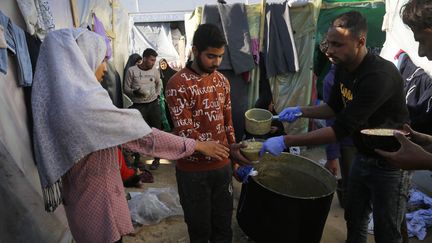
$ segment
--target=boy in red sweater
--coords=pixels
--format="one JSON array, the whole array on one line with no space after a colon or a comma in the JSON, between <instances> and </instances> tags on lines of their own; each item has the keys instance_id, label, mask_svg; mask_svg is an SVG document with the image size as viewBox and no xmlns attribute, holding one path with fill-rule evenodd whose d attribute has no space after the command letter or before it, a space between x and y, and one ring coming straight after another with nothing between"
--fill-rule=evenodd
<instances>
[{"instance_id":1,"label":"boy in red sweater","mask_svg":"<svg viewBox=\"0 0 432 243\"><path fill-rule=\"evenodd\" d=\"M214 24L204 24L199 26L194 35L192 49L194 60L188 63L186 67L175 74L169 81L166 88L165 95L169 108L174 126L173 132L178 135L203 141L216 141L230 147L231 159L244 164L251 163L239 153L240 144L236 144L232 122L230 91L230 85L228 79L222 74L216 70L221 63L226 42L222 33ZM199 154L192 154L191 156L178 160L176 166L176 174L180 199L184 212L185 220L188 227L190 242L232 242L231 218L233 207L232 184L232 168L230 159L218 160Z\"/></svg>"}]
</instances>

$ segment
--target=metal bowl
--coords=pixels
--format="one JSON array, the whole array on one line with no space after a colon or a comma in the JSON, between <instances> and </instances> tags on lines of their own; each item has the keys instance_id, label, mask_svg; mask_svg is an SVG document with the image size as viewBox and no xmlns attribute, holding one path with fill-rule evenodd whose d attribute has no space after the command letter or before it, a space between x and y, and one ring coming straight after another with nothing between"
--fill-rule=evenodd
<instances>
[{"instance_id":1,"label":"metal bowl","mask_svg":"<svg viewBox=\"0 0 432 243\"><path fill-rule=\"evenodd\" d=\"M360 131L364 144L370 149L379 149L387 151L396 151L400 148L400 144L394 135L395 132L400 133L406 136L410 135L406 131L397 129L385 128L375 128L371 129L364 129Z\"/></svg>"},{"instance_id":2,"label":"metal bowl","mask_svg":"<svg viewBox=\"0 0 432 243\"><path fill-rule=\"evenodd\" d=\"M263 144L264 140L260 139L250 139L240 142L243 144L248 146L240 149L241 153L248 159L253 163L257 163L260 161L259 152Z\"/></svg>"},{"instance_id":3,"label":"metal bowl","mask_svg":"<svg viewBox=\"0 0 432 243\"><path fill-rule=\"evenodd\" d=\"M271 128L271 123L273 118L273 114L269 111L264 109L254 108L245 112L245 128L248 133L255 135L263 135L269 133Z\"/></svg>"}]
</instances>

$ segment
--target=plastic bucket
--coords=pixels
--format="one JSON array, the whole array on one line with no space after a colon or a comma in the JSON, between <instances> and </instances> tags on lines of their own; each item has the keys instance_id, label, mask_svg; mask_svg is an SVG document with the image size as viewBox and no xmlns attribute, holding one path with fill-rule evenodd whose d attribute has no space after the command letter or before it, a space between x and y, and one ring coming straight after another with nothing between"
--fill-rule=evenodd
<instances>
[{"instance_id":1,"label":"plastic bucket","mask_svg":"<svg viewBox=\"0 0 432 243\"><path fill-rule=\"evenodd\" d=\"M284 153L278 157L267 154L262 158L261 162L254 167L258 172L258 176L250 178L248 184L243 184L237 211L237 221L244 233L257 242L319 243L331 204L333 196L337 183L335 177L317 163L304 157Z\"/></svg>"}]
</instances>

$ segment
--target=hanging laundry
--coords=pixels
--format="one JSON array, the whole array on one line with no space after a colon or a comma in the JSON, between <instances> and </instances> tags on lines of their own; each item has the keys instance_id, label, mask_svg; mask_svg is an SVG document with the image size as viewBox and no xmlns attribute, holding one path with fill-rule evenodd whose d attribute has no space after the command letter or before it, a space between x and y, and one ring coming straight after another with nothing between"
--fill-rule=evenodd
<instances>
[{"instance_id":1,"label":"hanging laundry","mask_svg":"<svg viewBox=\"0 0 432 243\"><path fill-rule=\"evenodd\" d=\"M244 4L237 3L237 4L204 5L201 24L208 23L215 24L224 33L227 44L222 62L219 68L221 70L234 70L235 74L240 74L251 70L256 66L251 51L251 43L249 31L248 21Z\"/></svg>"},{"instance_id":2,"label":"hanging laundry","mask_svg":"<svg viewBox=\"0 0 432 243\"><path fill-rule=\"evenodd\" d=\"M112 55L111 41L107 35L103 24L96 16L97 15L93 13L94 24L93 31L98 34L104 37L107 48L106 57L108 59L110 59Z\"/></svg>"},{"instance_id":3,"label":"hanging laundry","mask_svg":"<svg viewBox=\"0 0 432 243\"><path fill-rule=\"evenodd\" d=\"M251 51L251 43L249 31L248 21L246 13L245 5L240 3L233 4L218 4L218 9L223 29L224 34L227 42L227 47L229 51L232 66L235 73L238 74L246 72L251 70L255 67L255 63Z\"/></svg>"},{"instance_id":4,"label":"hanging laundry","mask_svg":"<svg viewBox=\"0 0 432 243\"><path fill-rule=\"evenodd\" d=\"M2 26L4 30L4 35L8 48L0 48L0 71L6 74L8 66L8 57L7 50L11 50L16 60L17 64L18 85L23 87L27 86L31 86L33 77L31 61L28 50L25 33L20 27L15 24L6 16L0 11L0 26Z\"/></svg>"},{"instance_id":5,"label":"hanging laundry","mask_svg":"<svg viewBox=\"0 0 432 243\"><path fill-rule=\"evenodd\" d=\"M269 78L274 76L291 72L297 72L299 69L299 65L297 53L295 45L288 6L286 2L282 3L271 3L266 5L266 13L264 31L264 46L263 51L265 55L267 72L267 77Z\"/></svg>"},{"instance_id":6,"label":"hanging laundry","mask_svg":"<svg viewBox=\"0 0 432 243\"><path fill-rule=\"evenodd\" d=\"M32 35L36 35L42 40L50 30L51 31L55 29L54 19L50 7L48 0L17 0L18 6L21 12L26 24L27 28L27 32Z\"/></svg>"}]
</instances>

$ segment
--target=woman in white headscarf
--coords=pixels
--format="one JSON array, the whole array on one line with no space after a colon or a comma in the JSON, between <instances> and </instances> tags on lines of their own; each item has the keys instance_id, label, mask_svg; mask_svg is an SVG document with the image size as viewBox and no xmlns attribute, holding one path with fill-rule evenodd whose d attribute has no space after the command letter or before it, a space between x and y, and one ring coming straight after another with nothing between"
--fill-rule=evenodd
<instances>
[{"instance_id":1,"label":"woman in white headscarf","mask_svg":"<svg viewBox=\"0 0 432 243\"><path fill-rule=\"evenodd\" d=\"M35 157L41 181L46 210L52 211L63 202L71 232L77 242L112 242L121 241L122 236L133 231L131 220L118 167L117 146L121 145L127 149L151 156L173 159L189 156L195 151L217 158L228 157L228 149L214 142L201 142L179 137L151 128L147 125L138 111L131 109L118 109L112 103L107 92L99 83L106 68L104 60L106 51L105 41L98 35L85 29L64 29L50 32L45 39L40 49L32 91L32 108L34 123L34 139Z\"/></svg>"}]
</instances>

